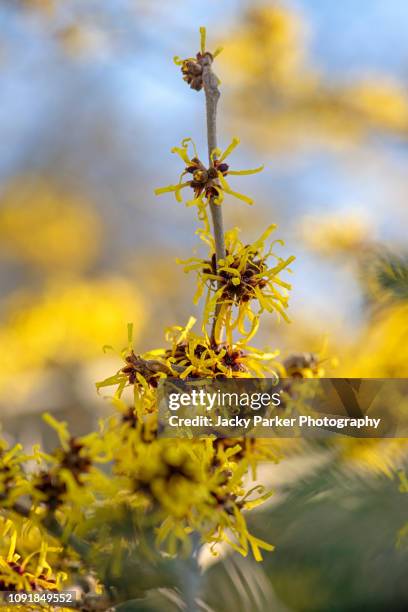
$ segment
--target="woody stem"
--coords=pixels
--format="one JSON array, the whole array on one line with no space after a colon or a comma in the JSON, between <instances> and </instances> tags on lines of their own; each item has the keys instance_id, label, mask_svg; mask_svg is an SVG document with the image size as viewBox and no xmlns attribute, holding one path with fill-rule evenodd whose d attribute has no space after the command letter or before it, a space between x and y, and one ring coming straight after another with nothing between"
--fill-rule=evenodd
<instances>
[{"instance_id":1,"label":"woody stem","mask_svg":"<svg viewBox=\"0 0 408 612\"><path fill-rule=\"evenodd\" d=\"M212 59L208 55L203 65L203 84L205 93L206 105L207 134L209 161L210 167L213 163L212 154L217 147L217 129L216 125L217 113L217 106L220 96L220 92L218 86L218 80L212 70ZM222 206L214 203L214 197L212 197L209 203L213 226L215 246L216 264L217 271L217 262L221 259L225 258L225 248L222 210ZM212 328L211 337L214 342L217 342L215 335L216 322L220 312L221 304L218 302L216 306Z\"/></svg>"}]
</instances>

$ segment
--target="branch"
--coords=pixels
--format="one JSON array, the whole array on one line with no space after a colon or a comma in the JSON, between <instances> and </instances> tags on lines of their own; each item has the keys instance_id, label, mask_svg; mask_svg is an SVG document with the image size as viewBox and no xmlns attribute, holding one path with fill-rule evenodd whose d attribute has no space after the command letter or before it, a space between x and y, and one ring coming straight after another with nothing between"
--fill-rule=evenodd
<instances>
[{"instance_id":1,"label":"branch","mask_svg":"<svg viewBox=\"0 0 408 612\"><path fill-rule=\"evenodd\" d=\"M212 61L211 56L207 55L203 64L203 83L206 101L207 135L208 145L209 165L212 165L211 153L217 148L217 129L216 125L217 113L217 106L220 95L218 87L218 79L212 71ZM223 227L222 210L221 206L214 203L214 198L210 199L210 208L213 222L216 256L217 260L225 258L224 232Z\"/></svg>"},{"instance_id":2,"label":"branch","mask_svg":"<svg viewBox=\"0 0 408 612\"><path fill-rule=\"evenodd\" d=\"M220 96L220 92L218 86L218 80L212 69L212 58L208 54L203 61L203 72L202 74L206 103L207 135L208 144L209 166L213 165L212 154L217 147L217 106ZM215 244L216 266L218 261L225 258L225 249L223 224L222 207L214 203L214 198L211 198L209 204L212 218ZM215 328L221 305L218 303L216 307L211 334L212 340L216 342L215 333Z\"/></svg>"}]
</instances>

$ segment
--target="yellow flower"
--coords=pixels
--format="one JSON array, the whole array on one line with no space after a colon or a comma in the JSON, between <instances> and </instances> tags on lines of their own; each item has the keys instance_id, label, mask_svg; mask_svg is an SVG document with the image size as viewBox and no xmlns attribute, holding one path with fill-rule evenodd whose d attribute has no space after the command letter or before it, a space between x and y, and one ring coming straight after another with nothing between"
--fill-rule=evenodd
<instances>
[{"instance_id":1,"label":"yellow flower","mask_svg":"<svg viewBox=\"0 0 408 612\"><path fill-rule=\"evenodd\" d=\"M86 446L78 438L69 438L67 445L68 448L57 448L51 457L54 463L50 468L40 470L33 480L34 491L33 492L33 499L38 501L52 511L54 511L63 504L67 495L80 493L79 489L84 486L84 477L90 470L92 466L92 459Z\"/></svg>"},{"instance_id":2,"label":"yellow flower","mask_svg":"<svg viewBox=\"0 0 408 612\"><path fill-rule=\"evenodd\" d=\"M51 547L45 539L40 539L39 549L24 557L16 552L17 544L20 545L20 540L24 544L24 538L27 534L27 520L22 524L21 528L17 528L15 523L9 519L0 516L0 591L33 590L60 590L67 577L65 573L61 572L54 573L47 559L50 553L62 552L63 548Z\"/></svg>"},{"instance_id":3,"label":"yellow flower","mask_svg":"<svg viewBox=\"0 0 408 612\"><path fill-rule=\"evenodd\" d=\"M133 385L134 389L134 405L139 414L152 412L156 410L156 398L155 391L160 380L168 376L178 376L177 372L165 358L165 349L158 349L142 354L137 355L134 351L133 346L133 324L128 324L128 346L121 351L121 355L125 362L125 366L120 369L117 373L95 384L98 391L103 388L117 386L114 398L117 407L119 406L122 412L126 412L126 408L123 410L120 399L125 388L129 385Z\"/></svg>"},{"instance_id":4,"label":"yellow flower","mask_svg":"<svg viewBox=\"0 0 408 612\"><path fill-rule=\"evenodd\" d=\"M219 206L223 201L226 193L249 204L253 204L253 200L247 196L232 190L225 177L236 175L250 175L262 171L263 165L254 169L240 170L231 170L225 160L239 143L239 139L235 137L223 153L218 149L212 151L210 168L206 167L199 159L195 145L189 137L182 141L181 147L173 147L172 152L178 154L184 163L185 167L177 184L156 189L154 194L159 195L169 192L174 192L177 201L182 202L181 191L188 186L194 190L194 198L186 202L187 206L197 205L199 212L199 218L205 218L205 206L210 200ZM192 174L192 180L182 181L186 174ZM194 156L189 155L189 144L193 146Z\"/></svg>"},{"instance_id":5,"label":"yellow flower","mask_svg":"<svg viewBox=\"0 0 408 612\"><path fill-rule=\"evenodd\" d=\"M177 374L181 378L191 377L212 378L216 377L237 378L262 378L266 376L276 376L280 368L276 358L280 352L261 351L244 343L225 344L216 344L206 335L197 335L190 329L196 320L192 318L185 328L177 326L169 329L166 338L172 342L172 348L166 351L167 362L171 368L176 366L182 370Z\"/></svg>"},{"instance_id":6,"label":"yellow flower","mask_svg":"<svg viewBox=\"0 0 408 612\"><path fill-rule=\"evenodd\" d=\"M22 447L19 443L10 449L4 441L0 440L0 499L1 503L11 506L17 498L27 492L27 480L24 474L22 467L23 462L28 458L23 452Z\"/></svg>"},{"instance_id":7,"label":"yellow flower","mask_svg":"<svg viewBox=\"0 0 408 612\"><path fill-rule=\"evenodd\" d=\"M215 312L217 304L221 304L217 322L218 330L225 324L227 331L227 339L232 345L232 333L235 328L248 339L256 333L258 326L258 317L263 311L276 312L287 321L288 291L292 285L280 279L279 274L290 265L295 258L292 256L286 259L276 256L272 250L276 243L284 244L280 240L274 241L266 251L265 242L277 226L271 225L252 245L245 245L239 240L237 228L225 233L226 257L216 263L214 241L209 232L205 230L200 231L201 238L210 246L210 259L206 260L192 258L184 262L186 272L194 269L198 274L198 289L194 301L199 299L207 287L207 298L205 308L204 325L208 322ZM268 267L267 260L273 256L277 261L272 267ZM250 306L254 300L259 304L255 314ZM246 332L244 324L247 319L250 323L250 330ZM234 321L232 313L232 307L238 308Z\"/></svg>"},{"instance_id":8,"label":"yellow flower","mask_svg":"<svg viewBox=\"0 0 408 612\"><path fill-rule=\"evenodd\" d=\"M114 386L117 387L113 400L116 407L132 422L132 415L128 413L128 408L120 401L126 386L134 386L134 406L138 416L157 411L156 389L160 380L169 376L175 378L214 378L218 377L233 378L252 378L277 377L286 371L277 360L280 351L260 350L248 345L246 341L216 344L207 334L196 334L192 329L197 320L191 317L185 327L173 326L167 330L166 338L171 344L170 348L157 349L137 356L131 346L124 350L123 354L126 365L114 375L96 384L98 389Z\"/></svg>"},{"instance_id":9,"label":"yellow flower","mask_svg":"<svg viewBox=\"0 0 408 612\"><path fill-rule=\"evenodd\" d=\"M279 441L269 439L243 437L234 439L224 438L218 438L213 441L215 447L224 449L235 448L235 453L231 456L231 460L236 461L246 460L251 469L253 479L257 479L257 468L259 463L266 462L278 463L282 457L282 453L279 449Z\"/></svg>"},{"instance_id":10,"label":"yellow flower","mask_svg":"<svg viewBox=\"0 0 408 612\"><path fill-rule=\"evenodd\" d=\"M239 444L229 448L218 447L210 440L154 439L148 442L143 441L140 431L133 430L132 442L118 447L115 453L115 472L127 478L129 499L140 508L144 508L146 525L153 520L156 525L157 545L171 554L176 554L181 545L188 553L189 535L193 530L201 534L202 540L214 545L222 541L227 541L242 554L246 554L251 546L257 559L261 559L260 548L271 550L271 545L256 541L248 532L242 510L251 508L270 497L259 486L247 492L243 486L243 477L247 469L246 460L237 461L233 456L242 450ZM249 499L255 492L259 494L254 499Z\"/></svg>"},{"instance_id":11,"label":"yellow flower","mask_svg":"<svg viewBox=\"0 0 408 612\"><path fill-rule=\"evenodd\" d=\"M200 51L193 57L182 59L177 56L174 57L174 61L176 65L181 66L181 71L183 75L183 80L193 89L197 91L201 90L203 86L203 68L206 63L212 63L215 57L220 54L223 48L218 48L212 53L206 50L206 28L202 27L200 29Z\"/></svg>"}]
</instances>

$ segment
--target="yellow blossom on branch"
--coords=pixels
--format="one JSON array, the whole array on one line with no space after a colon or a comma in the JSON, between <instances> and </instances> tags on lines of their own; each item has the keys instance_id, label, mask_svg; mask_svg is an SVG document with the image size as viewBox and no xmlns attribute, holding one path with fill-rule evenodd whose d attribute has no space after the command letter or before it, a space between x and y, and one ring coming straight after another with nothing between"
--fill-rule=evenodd
<instances>
[{"instance_id":1,"label":"yellow blossom on branch","mask_svg":"<svg viewBox=\"0 0 408 612\"><path fill-rule=\"evenodd\" d=\"M90 529L106 533L118 529L115 517L131 510L137 513L139 527L147 529L155 525L157 546L170 554L176 554L180 547L188 549L191 531L198 532L203 541L213 545L225 541L245 556L251 548L256 559L261 559L261 549L272 550L271 546L254 538L248 531L242 511L264 502L271 495L259 487L247 490L242 479L250 464L254 470L257 462L267 457L267 450L256 452L255 443L248 446L242 442L227 446L209 438L205 440L159 439L152 415L138 415L135 411L123 410L116 401L117 414L100 423L99 431L80 438L71 437L65 425L47 415L46 420L57 431L61 443L50 456L34 448L33 457L38 465L27 478L27 486L9 507L12 512L16 512L25 498L30 498L30 520L37 521L39 525L54 517L59 520L65 535L88 533ZM8 549L3 552L0 579L11 585L14 569L8 565L21 562L15 552L21 534L17 533L13 520L3 529ZM48 547L47 540L42 540L42 562L26 575L23 566L17 586L32 590L34 577L41 588L51 588L51 566L44 566L45 553ZM108 549L103 537L94 542L94 553L99 550L112 555L117 545L113 539ZM12 491L9 487L1 499L3 506ZM4 466L10 462L4 457ZM97 464L104 464L103 471Z\"/></svg>"},{"instance_id":2,"label":"yellow blossom on branch","mask_svg":"<svg viewBox=\"0 0 408 612\"><path fill-rule=\"evenodd\" d=\"M285 270L290 271L289 266L295 259L292 255L285 259L274 254L273 249L276 244L284 244L279 240L274 240L267 249L265 244L271 233L277 228L273 224L253 243L247 246L238 238L239 232L236 228L225 233L226 258L218 261L216 266L214 243L211 235L205 230L200 231L201 238L210 246L210 258L205 260L197 258L192 258L182 262L186 272L193 270L198 273L198 289L196 295L196 302L207 288L207 296L204 318L206 322L213 316L217 303L221 303L222 314L218 317L219 325L225 324L229 338L235 328L248 339L257 331L258 317L263 311L276 312L289 322L286 310L288 306L288 295L291 285L279 277L280 273ZM246 320L250 322L251 328L248 334L244 326ZM275 259L274 266L267 265L270 257ZM254 313L251 302L258 303ZM233 317L233 306L237 311Z\"/></svg>"},{"instance_id":3,"label":"yellow blossom on branch","mask_svg":"<svg viewBox=\"0 0 408 612\"><path fill-rule=\"evenodd\" d=\"M214 344L207 335L199 335L193 332L191 328L193 319L185 328L176 326L168 330L166 338L172 342L172 348L167 350L165 354L170 366L175 365L180 369L179 378L194 377L208 378L221 377L232 378L275 377L280 367L276 359L280 351L262 351L250 346L243 341L233 344Z\"/></svg>"},{"instance_id":4,"label":"yellow blossom on branch","mask_svg":"<svg viewBox=\"0 0 408 612\"><path fill-rule=\"evenodd\" d=\"M239 139L235 137L223 153L218 149L213 150L211 156L211 164L208 169L199 158L194 142L189 137L183 140L180 147L173 147L172 152L180 156L185 165L184 169L177 184L156 189L154 194L159 195L170 192L174 192L177 201L183 202L181 191L189 186L194 192L194 198L186 202L187 206L197 205L200 218L205 216L205 208L210 200L217 205L221 205L226 193L251 205L253 201L251 198L232 189L226 179L227 176L254 174L263 171L263 166L252 169L240 170L231 170L225 160L239 144ZM190 180L184 181L184 177L189 174L193 176ZM193 157L189 153L190 144L193 148Z\"/></svg>"}]
</instances>

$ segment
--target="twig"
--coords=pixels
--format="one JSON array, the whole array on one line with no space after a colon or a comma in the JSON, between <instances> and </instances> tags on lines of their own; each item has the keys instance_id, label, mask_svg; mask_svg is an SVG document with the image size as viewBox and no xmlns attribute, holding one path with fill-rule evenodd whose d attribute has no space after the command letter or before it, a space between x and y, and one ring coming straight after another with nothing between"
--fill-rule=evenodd
<instances>
[{"instance_id":1,"label":"twig","mask_svg":"<svg viewBox=\"0 0 408 612\"><path fill-rule=\"evenodd\" d=\"M212 60L211 56L207 55L203 63L203 81L206 103L207 137L208 145L209 165L213 165L214 152L217 147L217 106L220 96L220 92L218 86L218 80L212 69ZM225 249L223 224L222 207L214 203L214 197L211 197L209 204L212 218L215 244L216 270L218 261L225 258ZM220 303L217 303L214 316L211 334L212 341L216 342L215 333L216 322L220 311Z\"/></svg>"},{"instance_id":2,"label":"twig","mask_svg":"<svg viewBox=\"0 0 408 612\"><path fill-rule=\"evenodd\" d=\"M183 593L188 612L198 612L199 610L197 598L199 594L201 581L201 574L198 562L198 555L201 548L200 541L200 537L198 533L194 533L191 535L192 545L192 554L185 564L183 575Z\"/></svg>"},{"instance_id":3,"label":"twig","mask_svg":"<svg viewBox=\"0 0 408 612\"><path fill-rule=\"evenodd\" d=\"M207 132L209 163L211 167L213 162L212 155L217 146L217 106L220 96L220 92L218 88L218 79L212 71L212 60L210 56L206 56L203 68L203 84L205 93L206 103ZM225 250L222 211L221 206L214 203L214 198L210 199L210 207L213 223L215 246L217 260L221 259L225 257Z\"/></svg>"}]
</instances>

